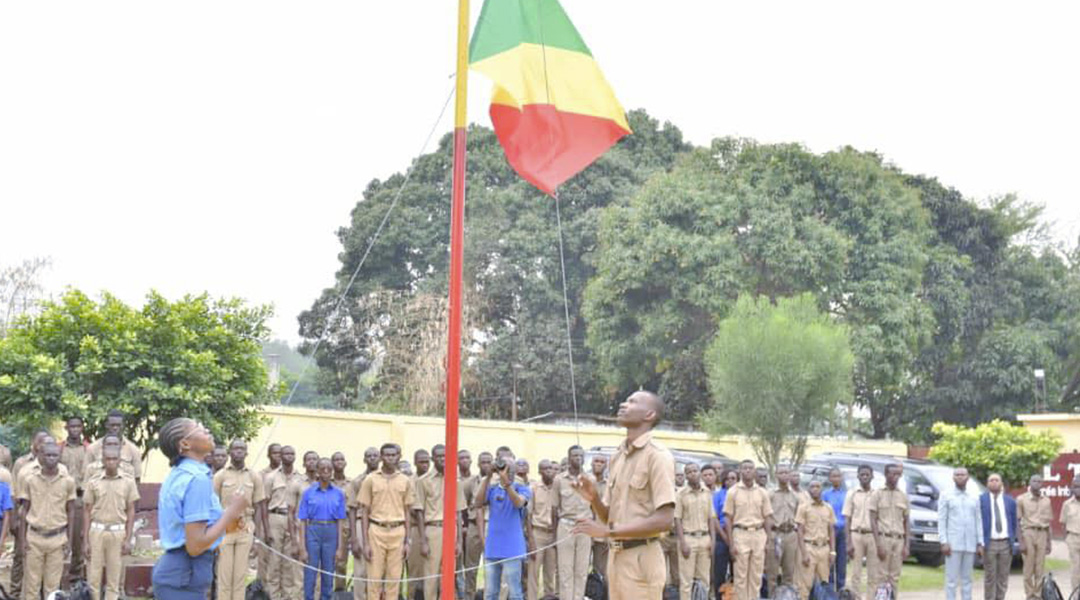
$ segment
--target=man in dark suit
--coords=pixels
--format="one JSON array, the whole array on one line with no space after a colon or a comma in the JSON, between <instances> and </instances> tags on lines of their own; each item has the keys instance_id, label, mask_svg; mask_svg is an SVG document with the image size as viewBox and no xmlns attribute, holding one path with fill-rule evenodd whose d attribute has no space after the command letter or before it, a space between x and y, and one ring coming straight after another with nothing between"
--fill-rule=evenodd
<instances>
[{"instance_id":1,"label":"man in dark suit","mask_svg":"<svg viewBox=\"0 0 1080 600\"><path fill-rule=\"evenodd\" d=\"M993 472L988 478L987 483L988 492L983 493L980 499L980 510L983 527L984 567L984 596L986 600L1004 600L1006 595L1014 545L1018 538L1016 501L1003 490L1002 476Z\"/></svg>"}]
</instances>

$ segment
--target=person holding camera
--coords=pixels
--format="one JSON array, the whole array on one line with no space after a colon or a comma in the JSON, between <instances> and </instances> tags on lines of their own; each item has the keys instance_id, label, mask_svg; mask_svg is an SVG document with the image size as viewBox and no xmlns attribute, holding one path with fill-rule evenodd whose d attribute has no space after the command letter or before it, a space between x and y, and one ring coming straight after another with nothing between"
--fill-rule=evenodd
<instances>
[{"instance_id":1,"label":"person holding camera","mask_svg":"<svg viewBox=\"0 0 1080 600\"><path fill-rule=\"evenodd\" d=\"M528 502L531 497L531 491L527 485L515 481L516 462L510 452L500 452L494 463L494 472L485 478L477 495L478 507L488 506L488 525L485 546L485 579L484 594L485 600L498 600L501 582L504 572L509 589L509 600L523 600L522 572L526 550L526 543L523 526Z\"/></svg>"}]
</instances>

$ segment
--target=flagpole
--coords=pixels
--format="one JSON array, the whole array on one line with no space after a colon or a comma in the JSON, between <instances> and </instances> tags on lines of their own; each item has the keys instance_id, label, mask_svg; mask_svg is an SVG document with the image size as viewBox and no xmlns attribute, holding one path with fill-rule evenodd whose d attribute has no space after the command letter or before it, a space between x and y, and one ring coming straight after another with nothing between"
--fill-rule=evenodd
<instances>
[{"instance_id":1,"label":"flagpole","mask_svg":"<svg viewBox=\"0 0 1080 600\"><path fill-rule=\"evenodd\" d=\"M453 156L449 293L448 344L446 366L446 392L444 494L444 513L441 558L441 599L455 598L455 578L457 531L457 467L461 342L465 183L466 163L468 47L469 41L469 0L458 0L455 112L455 126L453 140Z\"/></svg>"}]
</instances>

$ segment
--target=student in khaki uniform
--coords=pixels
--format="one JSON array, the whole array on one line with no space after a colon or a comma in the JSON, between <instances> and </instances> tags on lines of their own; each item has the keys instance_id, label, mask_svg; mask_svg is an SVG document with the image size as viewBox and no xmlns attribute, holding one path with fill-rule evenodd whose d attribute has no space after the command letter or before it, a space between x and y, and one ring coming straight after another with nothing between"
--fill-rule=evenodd
<instances>
[{"instance_id":1,"label":"student in khaki uniform","mask_svg":"<svg viewBox=\"0 0 1080 600\"><path fill-rule=\"evenodd\" d=\"M367 600L367 586L364 580L367 576L367 562L363 556L361 541L358 532L360 527L357 522L359 506L357 501L361 485L366 477L378 470L380 462L380 454L378 448L368 447L364 453L365 471L349 483L345 490L349 529L350 549L353 555L353 594L354 600Z\"/></svg>"},{"instance_id":2,"label":"student in khaki uniform","mask_svg":"<svg viewBox=\"0 0 1080 600\"><path fill-rule=\"evenodd\" d=\"M0 443L0 465L10 472L10 470L12 467L12 455L10 449L6 446Z\"/></svg>"},{"instance_id":3,"label":"student in khaki uniform","mask_svg":"<svg viewBox=\"0 0 1080 600\"><path fill-rule=\"evenodd\" d=\"M89 444L83 437L84 422L80 417L74 416L67 419L65 426L68 435L66 439L60 443L61 453L60 461L67 469L70 476L75 480L77 497L75 502L74 539L71 554L71 560L68 577L71 582L84 577L83 536L83 496L84 492L83 475L89 458L88 453Z\"/></svg>"},{"instance_id":4,"label":"student in khaki uniform","mask_svg":"<svg viewBox=\"0 0 1080 600\"><path fill-rule=\"evenodd\" d=\"M415 504L414 488L408 477L397 470L401 454L400 446L388 442L380 448L382 466L380 470L366 477L361 485L358 497L362 525L359 532L364 558L367 562L368 578L374 580L390 580L384 583L371 583L367 586L368 600L380 600L380 596L385 592L385 598L398 599L403 561L408 552L410 541L407 536L411 519L410 510Z\"/></svg>"},{"instance_id":5,"label":"student in khaki uniform","mask_svg":"<svg viewBox=\"0 0 1080 600\"><path fill-rule=\"evenodd\" d=\"M666 564L666 586L673 586L678 587L680 566L679 551L675 526L673 521L671 530L666 535L662 536L660 542ZM685 479L684 466L681 464L675 464L675 488L676 496L685 486Z\"/></svg>"},{"instance_id":6,"label":"student in khaki uniform","mask_svg":"<svg viewBox=\"0 0 1080 600\"><path fill-rule=\"evenodd\" d=\"M886 487L874 491L870 499L869 508L871 515L871 525L879 562L877 577L878 584L889 583L897 593L902 564L908 557L910 552L909 512L910 508L908 497L905 492L897 488L897 484L903 472L903 467L898 463L892 463L885 466Z\"/></svg>"},{"instance_id":7,"label":"student in khaki uniform","mask_svg":"<svg viewBox=\"0 0 1080 600\"><path fill-rule=\"evenodd\" d=\"M757 474L753 461L745 460L739 466L741 481L728 489L724 505L725 527L730 544L729 553L734 563L734 588L736 600L750 600L758 598L764 569L767 537L766 531L772 531L773 511L767 490L756 484Z\"/></svg>"},{"instance_id":8,"label":"student in khaki uniform","mask_svg":"<svg viewBox=\"0 0 1080 600\"><path fill-rule=\"evenodd\" d=\"M280 467L281 459L281 444L275 443L271 443L267 449L268 466L260 470L257 474L263 483L265 493L268 500L270 487L269 482L270 476L274 471ZM263 546L257 546L255 550L257 558L257 579L265 585L269 571L268 567L270 554ZM269 544L269 529L267 529L265 539Z\"/></svg>"},{"instance_id":9,"label":"student in khaki uniform","mask_svg":"<svg viewBox=\"0 0 1080 600\"><path fill-rule=\"evenodd\" d=\"M342 553L338 553L335 565L335 573L339 576L333 578L333 591L344 591L349 580L345 578L348 559L348 550L351 545L349 520L346 518L339 521L338 542L338 548L346 550ZM347 461L343 452L337 451L332 454L330 459L333 471L331 484L345 493L350 483L345 473L347 466ZM346 508L347 506L347 494L346 496Z\"/></svg>"},{"instance_id":10,"label":"student in khaki uniform","mask_svg":"<svg viewBox=\"0 0 1080 600\"><path fill-rule=\"evenodd\" d=\"M478 507L480 499L478 495L483 479L489 476L493 469L493 455L489 452L481 452L477 457L478 469L479 473L475 475L467 474L462 481L462 486L469 507L465 516L465 543L463 561L464 568L469 569L465 574L465 590L467 599L475 597L477 586L478 569L484 549L485 527L485 514L484 509ZM461 458L459 454L459 473L461 468Z\"/></svg>"},{"instance_id":11,"label":"student in khaki uniform","mask_svg":"<svg viewBox=\"0 0 1080 600\"><path fill-rule=\"evenodd\" d=\"M411 599L416 597L419 592L423 590L423 581L413 580L422 577L426 574L424 570L425 559L420 554L420 534L417 520L413 519L407 537L412 541L406 561L406 577L411 580L407 585L407 597ZM413 486L415 495L417 481L430 472L431 458L427 449L419 449L414 452L414 462L415 472L409 476Z\"/></svg>"},{"instance_id":12,"label":"student in khaki uniform","mask_svg":"<svg viewBox=\"0 0 1080 600\"><path fill-rule=\"evenodd\" d=\"M792 470L785 466L776 466L776 475L778 488L768 493L773 512L773 525L766 544L767 551L765 561L768 596L772 596L779 580L782 585L793 586L797 580L799 556L799 549L795 527L795 517L799 506L802 502L801 495L791 487L792 477ZM780 550L780 557L772 550L778 545ZM796 471L795 478L799 477Z\"/></svg>"},{"instance_id":13,"label":"student in khaki uniform","mask_svg":"<svg viewBox=\"0 0 1080 600\"><path fill-rule=\"evenodd\" d=\"M591 462L591 471L597 490L598 495L602 498L605 497L607 485L607 478L606 473L608 465L608 456L601 454L594 456ZM608 552L608 545L606 539L593 540L592 547L592 568L606 580L606 571Z\"/></svg>"},{"instance_id":14,"label":"student in khaki uniform","mask_svg":"<svg viewBox=\"0 0 1080 600\"><path fill-rule=\"evenodd\" d=\"M555 467L548 459L540 460L538 468L540 480L532 482L530 489L532 496L528 525L530 530L528 537L532 544L531 550L538 552L529 556L526 593L527 600L535 600L542 596L557 594L557 547L544 548L555 542L555 527L556 521L554 511L555 497L554 493L555 475ZM540 571L543 571L543 587L540 586Z\"/></svg>"},{"instance_id":15,"label":"student in khaki uniform","mask_svg":"<svg viewBox=\"0 0 1080 600\"><path fill-rule=\"evenodd\" d=\"M568 467L566 472L557 475L554 479L553 491L554 503L554 518L556 525L556 538L559 542L557 555L559 598L582 598L584 594L585 582L588 572L592 539L585 535L572 533L575 525L580 520L592 518L593 514L589 503L576 491L581 479L588 479L589 475L583 472L584 450L579 445L572 445L567 452Z\"/></svg>"},{"instance_id":16,"label":"student in khaki uniform","mask_svg":"<svg viewBox=\"0 0 1080 600\"><path fill-rule=\"evenodd\" d=\"M105 600L115 600L119 597L122 563L121 556L131 554L131 543L136 503L140 497L133 477L120 472L119 448L106 446L103 450L104 473L86 482L83 497L84 502L83 537L85 541L84 554L89 559L88 582L94 598L100 598L103 571L106 580Z\"/></svg>"},{"instance_id":17,"label":"student in khaki uniform","mask_svg":"<svg viewBox=\"0 0 1080 600\"><path fill-rule=\"evenodd\" d=\"M1043 481L1040 475L1033 475L1029 480L1029 490L1017 498L1017 518L1020 530L1019 546L1022 558L1025 593L1029 600L1038 600L1045 571L1045 559L1051 550L1051 533L1049 528L1052 517L1051 500L1041 492Z\"/></svg>"},{"instance_id":18,"label":"student in khaki uniform","mask_svg":"<svg viewBox=\"0 0 1080 600\"><path fill-rule=\"evenodd\" d=\"M857 470L859 487L847 494L842 511L845 521L847 557L850 561L850 576L847 583L857 600L862 598L864 581L863 574L863 560L866 560L866 588L872 596L877 585L878 557L870 517L871 482L874 474L872 468L867 465L860 465Z\"/></svg>"},{"instance_id":19,"label":"student in khaki uniform","mask_svg":"<svg viewBox=\"0 0 1080 600\"><path fill-rule=\"evenodd\" d=\"M293 447L286 445L281 449L281 466L270 475L267 493L268 499L267 507L269 530L269 544L276 552L270 554L267 566L268 574L264 583L271 598L275 600L282 599L300 598L303 594L297 586L296 565L282 558L278 553L288 556L293 556L298 553L296 549L296 533L290 521L290 493L294 485L304 482L304 476L294 470L295 452Z\"/></svg>"},{"instance_id":20,"label":"student in khaki uniform","mask_svg":"<svg viewBox=\"0 0 1080 600\"><path fill-rule=\"evenodd\" d=\"M691 463L684 468L686 479L686 486L678 493L674 516L676 533L680 551L680 572L679 587L681 600L690 600L694 578L701 580L707 591L711 587L711 565L713 542L715 531L716 516L712 500L712 493L701 481L699 464Z\"/></svg>"},{"instance_id":21,"label":"student in khaki uniform","mask_svg":"<svg viewBox=\"0 0 1080 600\"><path fill-rule=\"evenodd\" d=\"M246 467L247 445L245 441L238 439L232 441L229 447L230 464L213 476L213 487L224 505L237 494L244 494L247 507L243 516L226 530L226 534L217 551L218 600L243 600L246 586L245 581L249 564L249 560L255 537L261 540L267 540L266 532L269 528L266 513L266 497L262 478Z\"/></svg>"},{"instance_id":22,"label":"student in khaki uniform","mask_svg":"<svg viewBox=\"0 0 1080 600\"><path fill-rule=\"evenodd\" d=\"M440 573L442 554L444 511L443 499L445 479L445 445L437 444L431 449L430 457L434 468L417 481L415 503L413 507L415 519L418 523L420 554L424 559L423 572L431 575ZM439 598L441 578L429 578L422 581L425 600L435 600ZM465 506L464 492L458 487L457 491L456 506ZM460 551L460 547L456 546L455 557Z\"/></svg>"},{"instance_id":23,"label":"student in khaki uniform","mask_svg":"<svg viewBox=\"0 0 1080 600\"><path fill-rule=\"evenodd\" d=\"M120 458L122 463L126 463L131 467L136 483L140 482L142 468L141 467L142 456L138 446L123 437L123 430L125 417L123 413L114 409L109 411L105 421L104 428L106 433L119 437L121 441L121 451ZM102 450L102 440L98 440L90 445L87 450L90 462L101 462Z\"/></svg>"},{"instance_id":24,"label":"student in khaki uniform","mask_svg":"<svg viewBox=\"0 0 1080 600\"><path fill-rule=\"evenodd\" d=\"M11 520L10 531L14 537L14 545L13 558L10 577L10 592L13 597L20 598L25 554L25 544L22 538L23 530L20 517L17 513ZM51 437L45 429L39 429L32 434L30 442L30 452L15 459L11 472L12 479L11 490L13 500L18 504L19 480L22 469L31 464L37 464L37 456L40 450L40 445L45 438Z\"/></svg>"},{"instance_id":25,"label":"student in khaki uniform","mask_svg":"<svg viewBox=\"0 0 1080 600\"><path fill-rule=\"evenodd\" d=\"M835 529L836 517L832 506L821 500L822 488L820 481L812 481L809 485L808 495L811 500L807 503L800 504L795 520L802 567L798 584L800 598L807 598L814 581L827 583L832 565L836 558L836 550Z\"/></svg>"},{"instance_id":26,"label":"student in khaki uniform","mask_svg":"<svg viewBox=\"0 0 1080 600\"><path fill-rule=\"evenodd\" d=\"M606 500L596 494L595 482L586 476L577 479L577 490L589 501L598 520L582 520L574 529L574 533L583 533L595 539L607 537L611 540L608 564L608 596L610 600L659 600L662 596L665 577L659 536L670 529L674 518L675 493L674 478L674 458L668 450L652 439L652 430L663 418L664 402L660 397L648 391L637 391L620 404L616 420L619 425L626 428L628 434L612 459Z\"/></svg>"},{"instance_id":27,"label":"student in khaki uniform","mask_svg":"<svg viewBox=\"0 0 1080 600\"><path fill-rule=\"evenodd\" d=\"M40 470L25 470L19 493L24 534L22 538L26 544L23 587L22 592L24 600L38 600L40 594L45 596L60 589L66 552L71 546L73 532L69 526L74 520L75 483L73 479L59 470L60 449L54 440L41 445Z\"/></svg>"},{"instance_id":28,"label":"student in khaki uniform","mask_svg":"<svg viewBox=\"0 0 1080 600\"><path fill-rule=\"evenodd\" d=\"M1060 522L1063 529L1066 533L1066 543L1069 551L1070 563L1071 589L1077 589L1080 585L1080 476L1071 481L1071 496L1064 502L1060 515Z\"/></svg>"}]
</instances>

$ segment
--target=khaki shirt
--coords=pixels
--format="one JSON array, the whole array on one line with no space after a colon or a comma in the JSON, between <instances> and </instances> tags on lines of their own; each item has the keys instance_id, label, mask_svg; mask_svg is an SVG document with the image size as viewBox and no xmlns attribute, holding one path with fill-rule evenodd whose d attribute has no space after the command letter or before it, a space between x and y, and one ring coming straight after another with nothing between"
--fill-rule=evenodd
<instances>
[{"instance_id":1,"label":"khaki shirt","mask_svg":"<svg viewBox=\"0 0 1080 600\"><path fill-rule=\"evenodd\" d=\"M137 446L125 438L121 438L120 461L131 465L132 470L136 479L141 478L142 464L141 466L142 457L141 453ZM90 445L88 449L89 456L88 462L99 462L102 458L102 440L99 439Z\"/></svg>"},{"instance_id":2,"label":"khaki shirt","mask_svg":"<svg viewBox=\"0 0 1080 600\"><path fill-rule=\"evenodd\" d=\"M593 480L597 493L601 499L602 498L606 497L608 484L608 480L606 479L600 480L593 475ZM598 540L601 542L604 540Z\"/></svg>"},{"instance_id":3,"label":"khaki shirt","mask_svg":"<svg viewBox=\"0 0 1080 600\"><path fill-rule=\"evenodd\" d=\"M84 474L86 466L89 462L88 447L89 445L85 442L76 446L68 445L66 441L60 443L61 449L60 462L66 466L70 475L72 476L76 483L77 489L84 489Z\"/></svg>"},{"instance_id":4,"label":"khaki shirt","mask_svg":"<svg viewBox=\"0 0 1080 600\"><path fill-rule=\"evenodd\" d=\"M773 516L773 510L768 493L764 488L756 485L748 487L741 481L728 490L724 506L724 512L726 519L730 521L732 526L747 527L763 527L765 519Z\"/></svg>"},{"instance_id":5,"label":"khaki shirt","mask_svg":"<svg viewBox=\"0 0 1080 600\"><path fill-rule=\"evenodd\" d=\"M1051 500L1043 493L1037 499L1029 490L1017 498L1017 517L1021 529L1033 528L1038 529L1045 529L1049 528L1052 518Z\"/></svg>"},{"instance_id":6,"label":"khaki shirt","mask_svg":"<svg viewBox=\"0 0 1080 600\"><path fill-rule=\"evenodd\" d=\"M366 477L361 484L357 502L367 510L370 519L382 523L391 523L405 521L405 512L416 504L414 488L408 476L398 472L388 476L380 470Z\"/></svg>"},{"instance_id":7,"label":"khaki shirt","mask_svg":"<svg viewBox=\"0 0 1080 600\"><path fill-rule=\"evenodd\" d=\"M2 466L9 470L11 469L12 465L12 456L11 451L7 447L0 443L0 466Z\"/></svg>"},{"instance_id":8,"label":"khaki shirt","mask_svg":"<svg viewBox=\"0 0 1080 600\"><path fill-rule=\"evenodd\" d=\"M774 526L778 527L789 526L793 526L797 510L800 504L800 498L799 494L790 489L783 490L777 489L769 493L770 502L773 510Z\"/></svg>"},{"instance_id":9,"label":"khaki shirt","mask_svg":"<svg viewBox=\"0 0 1080 600\"><path fill-rule=\"evenodd\" d=\"M479 490L481 482L479 474L475 474L463 479L459 479L460 486L463 491L468 508L466 514L467 521L475 521L478 517L478 509L472 507L476 501L476 495Z\"/></svg>"},{"instance_id":10,"label":"khaki shirt","mask_svg":"<svg viewBox=\"0 0 1080 600\"><path fill-rule=\"evenodd\" d=\"M907 494L898 488L893 490L882 488L874 491L870 498L869 511L877 514L878 532L885 535L900 536L904 534L910 509Z\"/></svg>"},{"instance_id":11,"label":"khaki shirt","mask_svg":"<svg viewBox=\"0 0 1080 600\"><path fill-rule=\"evenodd\" d=\"M529 503L530 507L530 518L533 527L551 531L554 526L552 518L552 509L556 501L555 490L555 482L554 478L551 485L544 484L542 480L534 481L530 487L532 498Z\"/></svg>"},{"instance_id":12,"label":"khaki shirt","mask_svg":"<svg viewBox=\"0 0 1080 600\"><path fill-rule=\"evenodd\" d=\"M138 487L133 477L119 472L112 478L103 475L87 481L85 485L84 500L87 506L91 506L91 521L107 525L125 524L127 520L127 506L139 501Z\"/></svg>"},{"instance_id":13,"label":"khaki shirt","mask_svg":"<svg viewBox=\"0 0 1080 600\"><path fill-rule=\"evenodd\" d=\"M18 499L30 502L30 507L25 521L31 526L45 530L53 530L67 525L67 502L76 500L76 489L74 479L61 471L49 478L42 474L40 468L35 471L25 467L23 471L23 482Z\"/></svg>"},{"instance_id":14,"label":"khaki shirt","mask_svg":"<svg viewBox=\"0 0 1080 600\"><path fill-rule=\"evenodd\" d=\"M579 478L591 478L591 476L583 472L576 477L567 472L556 475L552 485L554 505L557 510L560 520L575 522L580 519L588 519L593 516L591 505L574 487Z\"/></svg>"},{"instance_id":15,"label":"khaki shirt","mask_svg":"<svg viewBox=\"0 0 1080 600\"><path fill-rule=\"evenodd\" d=\"M102 461L88 463L85 467L82 477L82 481L86 482L96 477L102 476L104 472L104 466ZM127 475L134 478L134 469L131 464L124 462L120 462L118 466L118 471L123 474Z\"/></svg>"},{"instance_id":16,"label":"khaki shirt","mask_svg":"<svg viewBox=\"0 0 1080 600\"><path fill-rule=\"evenodd\" d=\"M310 478L305 474L295 472L290 479L289 485L286 491L288 505L291 510L297 509L302 499L303 493L314 484L318 480Z\"/></svg>"},{"instance_id":17,"label":"khaki shirt","mask_svg":"<svg viewBox=\"0 0 1080 600\"><path fill-rule=\"evenodd\" d=\"M425 524L430 524L431 522L444 520L444 506L443 502L445 477L433 468L426 475L418 480L416 484L416 496L413 509L424 511ZM466 505L462 487L457 485L456 504L459 511Z\"/></svg>"},{"instance_id":18,"label":"khaki shirt","mask_svg":"<svg viewBox=\"0 0 1080 600\"><path fill-rule=\"evenodd\" d=\"M664 447L653 440L651 432L646 432L631 443L624 439L612 460L607 494L608 498L608 522L616 526L634 520L647 517L665 506L674 505L676 500L674 482L675 463L672 454Z\"/></svg>"},{"instance_id":19,"label":"khaki shirt","mask_svg":"<svg viewBox=\"0 0 1080 600\"><path fill-rule=\"evenodd\" d=\"M347 508L356 509L359 505L358 501L359 491L363 481L367 475L367 473L363 473L358 476L349 482L345 489L346 500Z\"/></svg>"},{"instance_id":20,"label":"khaki shirt","mask_svg":"<svg viewBox=\"0 0 1080 600\"><path fill-rule=\"evenodd\" d=\"M227 506L231 498L238 490L242 490L243 494L247 501L248 505L245 511L245 517L250 519L254 516L256 504L266 500L265 490L262 478L248 468L237 469L231 463L214 475L213 482L213 489L218 495L223 506Z\"/></svg>"},{"instance_id":21,"label":"khaki shirt","mask_svg":"<svg viewBox=\"0 0 1080 600\"><path fill-rule=\"evenodd\" d=\"M22 464L18 471L16 471L13 478L12 493L13 497L17 497L22 483L30 473L40 472L41 468L41 464L36 460L32 460ZM58 468L59 472L64 475L70 475L66 467L62 463L58 463Z\"/></svg>"},{"instance_id":22,"label":"khaki shirt","mask_svg":"<svg viewBox=\"0 0 1080 600\"><path fill-rule=\"evenodd\" d=\"M1063 527L1067 534L1080 534L1080 502L1074 497L1070 497L1064 503L1060 515L1060 520Z\"/></svg>"},{"instance_id":23,"label":"khaki shirt","mask_svg":"<svg viewBox=\"0 0 1080 600\"><path fill-rule=\"evenodd\" d=\"M674 517L682 522L683 533L710 532L710 521L716 517L712 494L706 486L700 486L699 490L695 490L688 484L678 492Z\"/></svg>"},{"instance_id":24,"label":"khaki shirt","mask_svg":"<svg viewBox=\"0 0 1080 600\"><path fill-rule=\"evenodd\" d=\"M0 482L8 484L9 488L9 492L13 482L11 474L9 470L4 466L0 464Z\"/></svg>"},{"instance_id":25,"label":"khaki shirt","mask_svg":"<svg viewBox=\"0 0 1080 600\"><path fill-rule=\"evenodd\" d=\"M17 458L14 462L11 472L13 478L12 489L11 490L13 497L17 496L18 490L19 476L23 468L32 462L36 465L36 457L29 453Z\"/></svg>"},{"instance_id":26,"label":"khaki shirt","mask_svg":"<svg viewBox=\"0 0 1080 600\"><path fill-rule=\"evenodd\" d=\"M836 517L831 505L822 501L815 502L811 499L808 503L800 504L795 519L796 524L802 532L804 541L821 543L830 541L830 533L835 527Z\"/></svg>"},{"instance_id":27,"label":"khaki shirt","mask_svg":"<svg viewBox=\"0 0 1080 600\"><path fill-rule=\"evenodd\" d=\"M285 474L280 468L271 473L269 480L269 490L264 489L267 495L268 501L268 510L286 510L291 506L290 501L290 491L294 483L306 480L305 476L295 471L290 475Z\"/></svg>"},{"instance_id":28,"label":"khaki shirt","mask_svg":"<svg viewBox=\"0 0 1080 600\"><path fill-rule=\"evenodd\" d=\"M842 514L849 525L852 532L859 533L857 532L867 533L871 532L870 509L870 500L873 494L873 490L866 491L859 487L847 493L842 510Z\"/></svg>"}]
</instances>

